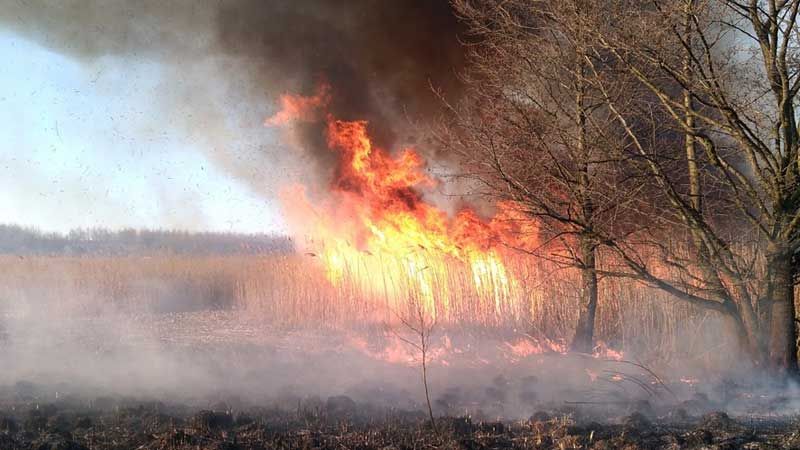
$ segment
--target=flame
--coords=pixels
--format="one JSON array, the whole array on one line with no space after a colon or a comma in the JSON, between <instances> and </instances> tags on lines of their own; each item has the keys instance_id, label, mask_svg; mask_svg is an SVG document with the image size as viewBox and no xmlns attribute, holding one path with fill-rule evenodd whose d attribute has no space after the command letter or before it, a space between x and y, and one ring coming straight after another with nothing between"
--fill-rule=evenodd
<instances>
[{"instance_id":1,"label":"flame","mask_svg":"<svg viewBox=\"0 0 800 450\"><path fill-rule=\"evenodd\" d=\"M509 352L507 359L516 362L527 358L531 356L551 353L552 354L567 354L567 348L566 344L547 339L543 339L539 340L530 338L525 338L512 342L507 342L504 344Z\"/></svg>"},{"instance_id":2,"label":"flame","mask_svg":"<svg viewBox=\"0 0 800 450\"><path fill-rule=\"evenodd\" d=\"M426 358L429 363L448 366L453 361L463 364L467 363L474 366L479 366L495 364L500 360L513 364L517 364L531 360L541 362L540 356L569 357L568 346L565 342L543 338L535 338L528 336L493 341L488 339L480 343L489 345L472 345L470 340L459 339L456 345L447 333L429 338ZM348 332L346 336L347 350L353 349L375 360L389 364L415 367L419 365L421 356L416 342L420 337L408 332L404 336L386 330L382 335L373 335L368 338L362 335ZM601 374L596 370L588 367L583 369L593 383ZM589 356L599 360L615 360L606 353L595 352ZM609 353L618 355L621 361L621 353L608 349ZM622 381L621 377L617 376L613 381ZM687 382L685 377L680 380ZM459 335L462 339L465 335Z\"/></svg>"},{"instance_id":3,"label":"flame","mask_svg":"<svg viewBox=\"0 0 800 450\"><path fill-rule=\"evenodd\" d=\"M601 341L597 341L592 354L595 358L599 358L604 359L615 361L623 361L625 356L623 352L619 350L616 350L608 346L605 342Z\"/></svg>"},{"instance_id":4,"label":"flame","mask_svg":"<svg viewBox=\"0 0 800 450\"><path fill-rule=\"evenodd\" d=\"M386 334L379 339L382 345L369 341L361 336L351 335L347 341L348 349L354 349L375 360L390 364L411 367L418 367L421 361L421 353L405 340L396 335ZM453 348L449 337L445 335L430 344L426 357L426 362L446 366L451 364L446 358L460 352Z\"/></svg>"},{"instance_id":5,"label":"flame","mask_svg":"<svg viewBox=\"0 0 800 450\"><path fill-rule=\"evenodd\" d=\"M327 106L330 101L330 87L326 84L320 84L315 95L307 97L299 96L284 95L280 97L280 102L281 108L277 113L265 121L265 125L270 126L285 126L296 121L308 122L313 120L320 108Z\"/></svg>"},{"instance_id":6,"label":"flame","mask_svg":"<svg viewBox=\"0 0 800 450\"><path fill-rule=\"evenodd\" d=\"M437 181L424 172L425 162L413 148L405 148L394 154L376 146L368 131L368 122L361 120L345 121L323 112L330 101L330 89L323 85L310 97L287 95L281 97L281 110L264 122L269 125L287 126L295 122L321 122L329 149L338 157L335 175L325 199L311 202L304 188L293 188L282 195L282 202L291 221L305 229L316 246L313 252L323 264L328 280L334 285L354 289L353 294L365 299L380 299L394 314L404 314L417 309L433 320L452 318L466 307L451 302L455 294L475 299L469 314L488 320L510 314L523 315L524 311L511 294L517 281L507 266L500 243L508 236L509 220L511 208L502 208L496 220L484 221L472 210L464 209L451 216L424 199L424 192L436 186Z\"/></svg>"}]
</instances>

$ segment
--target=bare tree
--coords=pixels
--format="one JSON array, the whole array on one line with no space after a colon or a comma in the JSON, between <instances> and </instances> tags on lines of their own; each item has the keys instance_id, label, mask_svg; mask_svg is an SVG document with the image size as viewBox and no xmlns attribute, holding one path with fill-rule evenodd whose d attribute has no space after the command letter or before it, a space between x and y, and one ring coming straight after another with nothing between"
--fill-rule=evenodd
<instances>
[{"instance_id":1,"label":"bare tree","mask_svg":"<svg viewBox=\"0 0 800 450\"><path fill-rule=\"evenodd\" d=\"M798 274L796 260L800 244L800 156L795 107L800 82L797 19L800 1L654 0L644 7L638 2L608 2L618 15L592 28L599 50L642 88L643 98L654 100L647 107L627 108L616 103L612 86L601 87L609 107L628 136L631 155L664 197L668 219L692 238L691 258L678 258L674 252L664 252L664 260L682 268L680 279L670 279L649 268L636 248L619 245L610 235L605 242L625 261L630 276L666 290L701 307L713 309L729 317L756 362L766 364L777 373L797 375L794 286ZM652 143L637 126L645 108L653 108L685 138L686 159L675 167L674 152ZM599 53L586 61L590 66L599 59Z\"/></svg>"},{"instance_id":2,"label":"bare tree","mask_svg":"<svg viewBox=\"0 0 800 450\"><path fill-rule=\"evenodd\" d=\"M428 380L428 360L431 347L430 342L436 323L435 314L426 308L424 300L420 294L416 292L412 298L405 313L396 313L397 318L411 335L410 339L399 333L395 333L396 337L408 345L415 350L419 351L423 385L428 413L432 429L437 433L438 432L432 408Z\"/></svg>"},{"instance_id":3,"label":"bare tree","mask_svg":"<svg viewBox=\"0 0 800 450\"><path fill-rule=\"evenodd\" d=\"M484 1L454 0L455 9L467 25L471 42L471 71L464 77L469 90L465 103L450 106L452 119L441 135L444 145L462 157L467 177L476 181L482 194L518 206L525 217L537 219L544 244L533 248L514 244L519 249L580 270L580 309L571 350L589 353L593 347L595 313L598 301L598 230L620 225L621 221L613 219L630 194L617 186L625 184L615 172L614 158L621 141L610 124L614 120L604 109L604 98L594 85L586 59L596 52L587 21L580 18L588 12L584 1Z\"/></svg>"},{"instance_id":4,"label":"bare tree","mask_svg":"<svg viewBox=\"0 0 800 450\"><path fill-rule=\"evenodd\" d=\"M578 327L578 335L597 300L591 294L598 275L628 277L669 292L677 298L728 317L742 345L756 362L780 374L797 375L794 293L800 249L800 154L795 108L800 82L800 37L796 25L800 0L653 0L645 3L632 0L573 0L566 2L453 0L473 35L473 78L468 78L470 107L452 108L457 125L447 136L461 152L488 195L512 201L538 220L565 252L551 251L547 255L582 269L584 307ZM602 250L605 268L596 264Z\"/></svg>"}]
</instances>

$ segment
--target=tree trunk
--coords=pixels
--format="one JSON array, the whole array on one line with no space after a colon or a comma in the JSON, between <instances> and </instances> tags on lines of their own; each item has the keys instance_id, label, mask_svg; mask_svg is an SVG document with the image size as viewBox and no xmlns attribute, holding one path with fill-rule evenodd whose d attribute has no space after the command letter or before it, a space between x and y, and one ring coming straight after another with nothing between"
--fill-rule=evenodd
<instances>
[{"instance_id":1,"label":"tree trunk","mask_svg":"<svg viewBox=\"0 0 800 450\"><path fill-rule=\"evenodd\" d=\"M770 245L767 260L767 282L771 284L771 294L770 317L768 341L768 355L770 368L776 375L784 377L797 377L799 373L797 365L797 347L795 321L794 288L793 281L794 269L789 252L783 249Z\"/></svg>"},{"instance_id":2,"label":"tree trunk","mask_svg":"<svg viewBox=\"0 0 800 450\"><path fill-rule=\"evenodd\" d=\"M577 70L578 76L575 87L575 114L577 137L576 147L580 158L578 173L578 197L584 229L579 236L581 279L581 290L579 316L574 337L570 347L572 351L586 353L590 353L593 348L593 339L598 292L596 268L596 245L592 235L592 223L594 219L594 205L591 198L590 165L591 157L586 135L587 114L584 96L586 91L584 80L585 69L583 59L579 58L577 62Z\"/></svg>"},{"instance_id":3,"label":"tree trunk","mask_svg":"<svg viewBox=\"0 0 800 450\"><path fill-rule=\"evenodd\" d=\"M590 353L593 349L593 340L595 319L598 296L598 284L596 270L596 263L595 246L590 237L582 235L580 239L580 246L582 263L581 272L581 292L579 316L574 337L570 347L572 351L586 353Z\"/></svg>"},{"instance_id":4,"label":"tree trunk","mask_svg":"<svg viewBox=\"0 0 800 450\"><path fill-rule=\"evenodd\" d=\"M765 346L761 337L761 328L757 318L729 302L730 313L727 314L730 331L730 335L734 336L737 341L740 350L756 367L764 367L767 359L766 357Z\"/></svg>"},{"instance_id":5,"label":"tree trunk","mask_svg":"<svg viewBox=\"0 0 800 450\"><path fill-rule=\"evenodd\" d=\"M689 178L689 189L690 203L693 209L702 215L702 196L699 171L694 132L696 128L694 114L695 108L690 89L684 89L683 97L685 112L684 122L685 126L688 131L685 135L685 149L687 160L687 166ZM695 0L687 0L685 7L685 15L684 30L685 38L690 47L693 41L692 36L692 17ZM687 80L693 80L693 70L691 58L688 54L684 57L684 64L683 68L684 76Z\"/></svg>"}]
</instances>

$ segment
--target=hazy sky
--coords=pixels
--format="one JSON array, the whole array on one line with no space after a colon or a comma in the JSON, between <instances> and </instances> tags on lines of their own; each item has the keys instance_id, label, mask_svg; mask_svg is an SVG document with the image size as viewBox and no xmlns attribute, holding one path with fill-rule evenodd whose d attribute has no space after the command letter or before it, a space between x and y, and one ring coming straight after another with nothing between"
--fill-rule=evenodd
<instances>
[{"instance_id":1,"label":"hazy sky","mask_svg":"<svg viewBox=\"0 0 800 450\"><path fill-rule=\"evenodd\" d=\"M230 87L236 80L219 80L225 75L214 68L225 66L224 61L199 61L197 67L188 67L153 58L102 56L86 62L57 53L0 27L0 141L0 223L17 223L59 232L78 227L136 227L255 232L283 231L275 196L276 177L292 178L285 161L263 157L265 148L280 154L280 145L272 131L261 126L264 117L269 114L273 105L241 105L248 113L235 115L235 121L212 111L229 110L237 105L204 109L204 103L242 101ZM230 172L230 160L238 158L236 171L250 170L248 182ZM248 153L259 152L260 157L247 162Z\"/></svg>"},{"instance_id":2,"label":"hazy sky","mask_svg":"<svg viewBox=\"0 0 800 450\"><path fill-rule=\"evenodd\" d=\"M284 93L310 94L323 78L335 93L328 111L342 119L367 119L376 142L392 148L420 141L418 122L436 118L442 103L430 90L431 84L455 99L463 89L456 74L466 59L457 36L460 26L446 1L415 0L329 2L309 0L0 0L0 214L0 223L18 223L61 232L75 227L138 227L201 230L284 231L277 199L281 190L297 182L325 191L335 164L322 139L322 123L302 131L290 146L282 141L283 132L262 125L275 111L277 98ZM437 159L436 148L418 148L429 161Z\"/></svg>"}]
</instances>

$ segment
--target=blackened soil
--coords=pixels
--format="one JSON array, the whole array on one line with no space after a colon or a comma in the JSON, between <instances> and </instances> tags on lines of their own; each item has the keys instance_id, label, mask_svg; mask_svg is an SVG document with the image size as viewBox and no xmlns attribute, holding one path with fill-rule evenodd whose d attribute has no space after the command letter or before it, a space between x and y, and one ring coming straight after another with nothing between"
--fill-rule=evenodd
<instances>
[{"instance_id":1,"label":"blackened soil","mask_svg":"<svg viewBox=\"0 0 800 450\"><path fill-rule=\"evenodd\" d=\"M243 406L237 401L219 403L200 408L165 402L103 397L90 400L63 397L48 403L21 397L0 405L0 449L70 450L135 449L213 449L217 450L322 448L327 449L580 449L692 449L767 449L800 448L800 424L793 418L733 418L720 411L696 417L680 414L660 418L647 416L639 412L609 419L603 423L582 417L577 412L541 411L524 421L496 422L471 418L438 418L434 428L421 412L381 409L358 403L342 395L326 399L298 399L296 406L274 405L267 407Z\"/></svg>"}]
</instances>

